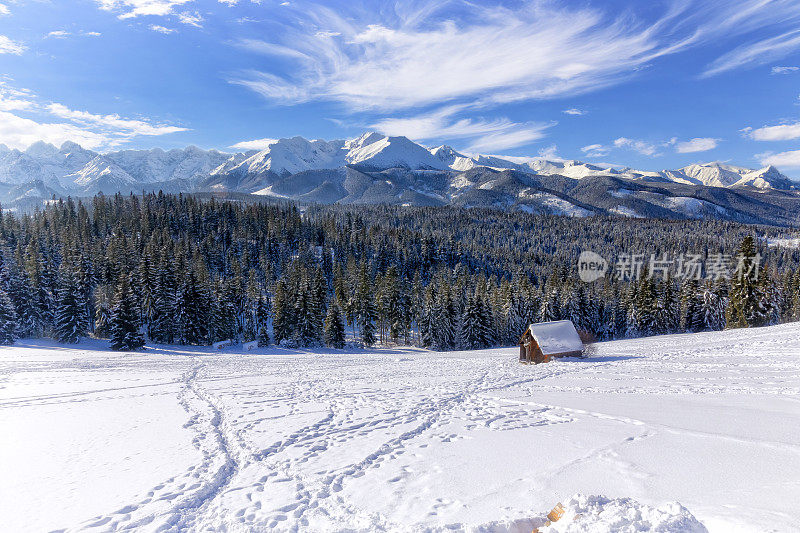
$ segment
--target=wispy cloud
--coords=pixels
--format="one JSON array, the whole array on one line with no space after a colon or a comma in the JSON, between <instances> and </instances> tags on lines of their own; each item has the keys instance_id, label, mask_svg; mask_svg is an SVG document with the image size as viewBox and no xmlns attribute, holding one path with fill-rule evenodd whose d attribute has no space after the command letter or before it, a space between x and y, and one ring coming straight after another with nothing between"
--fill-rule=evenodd
<instances>
[{"instance_id":1,"label":"wispy cloud","mask_svg":"<svg viewBox=\"0 0 800 533\"><path fill-rule=\"evenodd\" d=\"M25 45L20 42L15 41L3 35L0 35L0 54L7 54L20 55L27 49Z\"/></svg>"},{"instance_id":2,"label":"wispy cloud","mask_svg":"<svg viewBox=\"0 0 800 533\"><path fill-rule=\"evenodd\" d=\"M0 16L5 16L10 14L10 11L6 4L0 4Z\"/></svg>"},{"instance_id":3,"label":"wispy cloud","mask_svg":"<svg viewBox=\"0 0 800 533\"><path fill-rule=\"evenodd\" d=\"M659 147L655 144L647 141L627 138L625 137L620 137L613 141L614 148L624 148L632 150L642 155L652 157L661 155L659 152Z\"/></svg>"},{"instance_id":4,"label":"wispy cloud","mask_svg":"<svg viewBox=\"0 0 800 533\"><path fill-rule=\"evenodd\" d=\"M771 73L774 75L787 74L795 72L800 70L800 67L796 66L773 66L771 69Z\"/></svg>"},{"instance_id":5,"label":"wispy cloud","mask_svg":"<svg viewBox=\"0 0 800 533\"><path fill-rule=\"evenodd\" d=\"M586 111L576 108L570 108L562 111L565 114L569 115L578 116L585 115Z\"/></svg>"},{"instance_id":6,"label":"wispy cloud","mask_svg":"<svg viewBox=\"0 0 800 533\"><path fill-rule=\"evenodd\" d=\"M387 135L402 135L419 141L436 139L440 140L459 139L467 139L469 144L464 150L473 151L503 150L523 145L545 137L545 130L555 125L555 123L515 122L504 117L492 119L472 118L458 118L458 113L467 110L467 106L459 105L457 106L447 106L431 112L409 117L397 118L385 118L374 123L369 126Z\"/></svg>"},{"instance_id":7,"label":"wispy cloud","mask_svg":"<svg viewBox=\"0 0 800 533\"><path fill-rule=\"evenodd\" d=\"M71 35L71 33L65 30L56 30L49 32L46 36L46 38L65 38Z\"/></svg>"},{"instance_id":8,"label":"wispy cloud","mask_svg":"<svg viewBox=\"0 0 800 533\"><path fill-rule=\"evenodd\" d=\"M721 139L713 138L695 138L685 141L680 141L675 137L665 141L650 141L623 137L619 137L609 144L591 144L580 148L586 157L595 158L607 156L611 151L619 149L630 150L647 157L659 157L663 155L662 149L674 148L675 153L692 153L708 151L717 147Z\"/></svg>"},{"instance_id":9,"label":"wispy cloud","mask_svg":"<svg viewBox=\"0 0 800 533\"><path fill-rule=\"evenodd\" d=\"M600 144L593 144L582 147L581 150L585 156L590 158L603 157L607 156L611 150L610 148L604 145Z\"/></svg>"},{"instance_id":10,"label":"wispy cloud","mask_svg":"<svg viewBox=\"0 0 800 533\"><path fill-rule=\"evenodd\" d=\"M745 136L757 141L778 141L791 140L800 138L800 122L790 123L772 126L765 126L754 129L749 127L742 130L742 132Z\"/></svg>"},{"instance_id":11,"label":"wispy cloud","mask_svg":"<svg viewBox=\"0 0 800 533\"><path fill-rule=\"evenodd\" d=\"M717 147L721 139L713 138L694 138L687 141L679 142L675 143L675 151L678 153L692 153L708 151Z\"/></svg>"},{"instance_id":12,"label":"wispy cloud","mask_svg":"<svg viewBox=\"0 0 800 533\"><path fill-rule=\"evenodd\" d=\"M573 9L540 3L529 3L515 9L494 6L490 9L467 3L460 18L448 12L446 17L439 14L439 4L417 1L414 8L390 13L377 12L357 18L316 4L303 4L291 13L303 23L287 31L283 41L272 43L276 47L260 49L264 53L275 54L288 49L296 62L286 74L248 72L231 79L279 103L292 104L320 98L343 102L353 109L393 110L463 99L479 99L488 104L557 96L616 83L621 74L649 61L663 52L652 28L626 20L609 20L601 11L590 9Z\"/></svg>"},{"instance_id":13,"label":"wispy cloud","mask_svg":"<svg viewBox=\"0 0 800 533\"><path fill-rule=\"evenodd\" d=\"M264 150L272 144L276 143L279 139L269 138L264 138L260 139L256 139L247 141L243 141L232 145L229 147L238 150L248 151L251 150Z\"/></svg>"},{"instance_id":14,"label":"wispy cloud","mask_svg":"<svg viewBox=\"0 0 800 533\"><path fill-rule=\"evenodd\" d=\"M783 34L738 47L720 57L710 64L702 76L707 77L742 67L761 65L785 56L800 48L800 30L795 30Z\"/></svg>"},{"instance_id":15,"label":"wispy cloud","mask_svg":"<svg viewBox=\"0 0 800 533\"><path fill-rule=\"evenodd\" d=\"M194 13L184 12L178 14L178 20L183 24L190 25L198 28L202 28L204 20L198 11L192 12Z\"/></svg>"},{"instance_id":16,"label":"wispy cloud","mask_svg":"<svg viewBox=\"0 0 800 533\"><path fill-rule=\"evenodd\" d=\"M0 81L0 142L10 147L22 149L39 140L55 144L70 140L92 149L117 146L137 136L156 136L185 131L186 128L154 122L150 120L124 118L114 114L96 114L85 111L74 110L60 103L42 102L30 91L9 86L7 82Z\"/></svg>"},{"instance_id":17,"label":"wispy cloud","mask_svg":"<svg viewBox=\"0 0 800 533\"><path fill-rule=\"evenodd\" d=\"M778 166L782 168L800 168L800 150L795 150L776 153L768 152L756 155L762 165L771 165Z\"/></svg>"},{"instance_id":18,"label":"wispy cloud","mask_svg":"<svg viewBox=\"0 0 800 533\"><path fill-rule=\"evenodd\" d=\"M149 28L152 31L159 33L166 34L164 35L169 34L176 33L176 30L159 25L150 25Z\"/></svg>"},{"instance_id":19,"label":"wispy cloud","mask_svg":"<svg viewBox=\"0 0 800 533\"><path fill-rule=\"evenodd\" d=\"M448 103L471 102L486 106L510 102L557 97L584 92L620 83L658 58L712 42L769 27L773 33L800 20L800 4L794 0L746 0L700 3L676 0L666 4L660 18L637 17L635 7L616 18L601 8L568 6L564 3L535 1L480 6L471 2L422 0L380 9L361 6L335 10L314 2L293 2L281 22L282 33L260 52L273 55L288 50L289 68L247 71L231 77L230 81L250 88L275 103L292 104L324 99L343 103L352 110L392 111ZM707 76L763 57L765 49L789 45L790 34L782 34L746 53L743 49L717 59L707 71Z\"/></svg>"},{"instance_id":20,"label":"wispy cloud","mask_svg":"<svg viewBox=\"0 0 800 533\"><path fill-rule=\"evenodd\" d=\"M47 106L49 113L56 117L67 119L78 124L90 126L98 126L110 129L124 136L155 136L184 131L186 128L161 124L154 124L149 121L123 118L116 114L95 114L85 111L73 110L59 103L52 103Z\"/></svg>"},{"instance_id":21,"label":"wispy cloud","mask_svg":"<svg viewBox=\"0 0 800 533\"><path fill-rule=\"evenodd\" d=\"M117 16L121 19L133 18L140 16L162 16L172 14L174 7L192 2L194 0L96 0L101 9L109 11L117 11L122 12Z\"/></svg>"}]
</instances>

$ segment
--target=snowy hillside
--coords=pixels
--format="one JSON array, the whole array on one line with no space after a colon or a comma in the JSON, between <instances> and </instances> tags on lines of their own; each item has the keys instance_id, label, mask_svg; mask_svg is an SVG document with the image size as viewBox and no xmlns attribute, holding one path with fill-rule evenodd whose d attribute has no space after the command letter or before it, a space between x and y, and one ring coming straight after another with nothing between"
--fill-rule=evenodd
<instances>
[{"instance_id":1,"label":"snowy hillside","mask_svg":"<svg viewBox=\"0 0 800 533\"><path fill-rule=\"evenodd\" d=\"M476 531L528 531L543 524L545 514L559 501L566 507L565 519L542 531L743 531L791 531L800 523L800 454L800 402L800 324L601 343L587 360L566 360L538 366L519 365L517 348L441 353L399 348L373 351L304 353L272 348L245 353L237 346L218 353L202 348L154 346L142 353L112 353L99 341L85 341L72 349L36 341L0 348L0 426L8 438L0 439L0 490L5 530L20 532L60 529L96 531L135 530Z\"/></svg>"}]
</instances>

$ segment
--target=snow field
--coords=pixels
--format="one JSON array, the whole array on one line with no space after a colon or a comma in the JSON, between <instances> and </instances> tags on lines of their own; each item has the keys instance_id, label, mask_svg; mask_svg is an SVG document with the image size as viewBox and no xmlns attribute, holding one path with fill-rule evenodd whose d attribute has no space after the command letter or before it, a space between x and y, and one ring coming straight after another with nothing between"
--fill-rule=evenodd
<instances>
[{"instance_id":1,"label":"snow field","mask_svg":"<svg viewBox=\"0 0 800 533\"><path fill-rule=\"evenodd\" d=\"M192 531L530 531L558 501L565 503L566 517L543 531L750 531L792 531L800 519L800 355L800 324L757 329L658 337L598 344L589 360L564 360L536 367L518 364L518 348L445 353L404 348L369 351L304 353L272 348L244 352L240 345L221 350L155 346L141 353L113 353L94 340L68 348L36 340L0 350L0 501L4 526L13 531L83 530Z\"/></svg>"}]
</instances>

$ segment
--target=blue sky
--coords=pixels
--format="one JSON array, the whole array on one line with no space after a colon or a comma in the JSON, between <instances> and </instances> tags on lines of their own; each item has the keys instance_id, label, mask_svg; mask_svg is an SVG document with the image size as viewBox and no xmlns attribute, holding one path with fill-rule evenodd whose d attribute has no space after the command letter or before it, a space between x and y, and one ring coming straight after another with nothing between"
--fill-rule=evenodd
<instances>
[{"instance_id":1,"label":"blue sky","mask_svg":"<svg viewBox=\"0 0 800 533\"><path fill-rule=\"evenodd\" d=\"M270 139L300 135L310 138L348 138L369 130L407 136L431 147L445 142L465 152L528 156L542 155L652 169L673 168L694 162L719 160L750 167L774 164L790 176L800 179L800 3L795 0L533 1L489 1L311 2L300 0L88 0L82 1L0 0L0 143L19 149L39 139L58 144L69 139L96 150L196 145L228 151L262 146Z\"/></svg>"}]
</instances>

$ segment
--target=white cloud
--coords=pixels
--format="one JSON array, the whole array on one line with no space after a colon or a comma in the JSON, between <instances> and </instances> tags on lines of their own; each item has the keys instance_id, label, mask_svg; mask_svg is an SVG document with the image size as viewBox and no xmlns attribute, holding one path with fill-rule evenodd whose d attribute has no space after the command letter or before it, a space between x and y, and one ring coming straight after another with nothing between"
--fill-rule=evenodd
<instances>
[{"instance_id":1,"label":"white cloud","mask_svg":"<svg viewBox=\"0 0 800 533\"><path fill-rule=\"evenodd\" d=\"M585 115L586 111L576 108L570 108L562 111L564 114L578 116Z\"/></svg>"},{"instance_id":2,"label":"white cloud","mask_svg":"<svg viewBox=\"0 0 800 533\"><path fill-rule=\"evenodd\" d=\"M786 33L741 46L721 56L710 64L702 76L707 77L741 67L761 65L785 56L800 48L800 30L795 30Z\"/></svg>"},{"instance_id":3,"label":"white cloud","mask_svg":"<svg viewBox=\"0 0 800 533\"><path fill-rule=\"evenodd\" d=\"M24 149L33 143L41 140L52 144L59 145L66 141L73 141L88 149L95 149L109 144L109 139L105 134L89 131L69 123L38 122L31 119L24 118L9 112L0 111L0 142L11 148Z\"/></svg>"},{"instance_id":4,"label":"white cloud","mask_svg":"<svg viewBox=\"0 0 800 533\"><path fill-rule=\"evenodd\" d=\"M707 2L699 7L689 0L659 3L665 9L657 20L637 16L638 2L617 18L599 7L575 7L562 2L530 1L481 6L473 2L438 2L431 0L395 4L393 9L333 8L313 2L294 2L284 15L274 12L283 30L263 53L274 54L283 49L290 64L285 70L272 69L268 72L246 71L232 77L230 82L241 84L277 103L293 104L322 99L340 102L355 110L377 109L386 111L465 102L488 106L509 102L559 97L617 84L651 64L656 58L768 27L772 30L800 21L800 4L795 0L739 0L727 2ZM731 59L721 58L716 71Z\"/></svg>"},{"instance_id":5,"label":"white cloud","mask_svg":"<svg viewBox=\"0 0 800 533\"><path fill-rule=\"evenodd\" d=\"M125 119L115 114L100 115L82 111L72 110L61 104L52 103L47 106L48 111L53 115L60 118L68 119L79 124L100 126L111 129L129 136L155 136L185 131L185 128L160 124L153 124L147 121L131 119Z\"/></svg>"},{"instance_id":6,"label":"white cloud","mask_svg":"<svg viewBox=\"0 0 800 533\"><path fill-rule=\"evenodd\" d=\"M545 136L544 131L556 123L514 122L506 118L487 119L457 118L458 113L465 110L468 106L447 106L431 112L410 117L382 119L368 126L387 135L402 135L417 140L444 139L470 139L470 146L465 149L470 151L502 150L519 146L538 140Z\"/></svg>"},{"instance_id":7,"label":"white cloud","mask_svg":"<svg viewBox=\"0 0 800 533\"><path fill-rule=\"evenodd\" d=\"M675 151L679 153L693 153L707 151L716 148L720 140L715 138L694 138L687 141L679 142L675 143Z\"/></svg>"},{"instance_id":8,"label":"white cloud","mask_svg":"<svg viewBox=\"0 0 800 533\"><path fill-rule=\"evenodd\" d=\"M176 30L159 25L151 25L150 24L149 29L156 32L164 34L171 34L176 32Z\"/></svg>"},{"instance_id":9,"label":"white cloud","mask_svg":"<svg viewBox=\"0 0 800 533\"><path fill-rule=\"evenodd\" d=\"M21 55L27 48L21 43L13 40L4 35L0 35L0 54L8 54Z\"/></svg>"},{"instance_id":10,"label":"white cloud","mask_svg":"<svg viewBox=\"0 0 800 533\"><path fill-rule=\"evenodd\" d=\"M800 150L795 150L776 153L768 152L756 155L762 165L771 165L778 166L782 168L800 168Z\"/></svg>"},{"instance_id":11,"label":"white cloud","mask_svg":"<svg viewBox=\"0 0 800 533\"><path fill-rule=\"evenodd\" d=\"M230 7L232 7L238 4L238 0L217 0L220 2L218 3L224 4Z\"/></svg>"},{"instance_id":12,"label":"white cloud","mask_svg":"<svg viewBox=\"0 0 800 533\"><path fill-rule=\"evenodd\" d=\"M57 31L52 31L47 34L46 37L49 38L65 38L71 35L71 33L67 31L63 30L55 30Z\"/></svg>"},{"instance_id":13,"label":"white cloud","mask_svg":"<svg viewBox=\"0 0 800 533\"><path fill-rule=\"evenodd\" d=\"M98 37L102 35L100 32L94 31L90 31L88 32L82 32L83 37L84 36L93 37Z\"/></svg>"},{"instance_id":14,"label":"white cloud","mask_svg":"<svg viewBox=\"0 0 800 533\"><path fill-rule=\"evenodd\" d=\"M637 152L642 155L652 157L661 155L658 151L658 146L655 144L647 141L625 138L626 137L621 137L614 140L613 145L617 148L623 148L630 149Z\"/></svg>"},{"instance_id":15,"label":"white cloud","mask_svg":"<svg viewBox=\"0 0 800 533\"><path fill-rule=\"evenodd\" d=\"M550 160L562 160L562 158L558 155L558 151L557 146L554 144L547 147L540 149L538 153L539 157Z\"/></svg>"},{"instance_id":16,"label":"white cloud","mask_svg":"<svg viewBox=\"0 0 800 533\"><path fill-rule=\"evenodd\" d=\"M766 126L755 129L747 127L742 130L745 136L757 141L777 141L790 140L800 138L800 122L771 126Z\"/></svg>"},{"instance_id":17,"label":"white cloud","mask_svg":"<svg viewBox=\"0 0 800 533\"><path fill-rule=\"evenodd\" d=\"M437 5L428 1L416 10L408 8L390 20L377 21L381 16L378 12L363 22L319 5L305 6L296 15L307 19L294 31L288 31L284 42L260 51L271 54L288 49L297 61L288 74L248 72L230 81L249 87L269 99L288 104L323 98L343 102L356 109L399 109L468 98L491 104L563 95L617 83L626 73L664 53L654 33L659 24L650 27L622 20L610 21L598 10L560 8L538 3L516 8L483 8L467 3L469 11L461 20L443 19L436 25ZM342 34L340 39L329 38L332 34ZM252 42L241 42L252 49Z\"/></svg>"},{"instance_id":18,"label":"white cloud","mask_svg":"<svg viewBox=\"0 0 800 533\"><path fill-rule=\"evenodd\" d=\"M770 69L772 74L786 74L798 71L800 67L796 66L774 66Z\"/></svg>"},{"instance_id":19,"label":"white cloud","mask_svg":"<svg viewBox=\"0 0 800 533\"><path fill-rule=\"evenodd\" d=\"M593 144L582 147L581 150L585 155L587 157L595 158L596 157L602 157L606 156L610 152L611 148L600 144Z\"/></svg>"},{"instance_id":20,"label":"white cloud","mask_svg":"<svg viewBox=\"0 0 800 533\"><path fill-rule=\"evenodd\" d=\"M123 11L117 16L121 19L133 18L139 16L144 16L148 15L157 16L165 16L173 13L173 8L194 1L192 0L96 0L101 9L112 11Z\"/></svg>"},{"instance_id":21,"label":"white cloud","mask_svg":"<svg viewBox=\"0 0 800 533\"><path fill-rule=\"evenodd\" d=\"M8 7L4 4L0 4L0 16L5 16L10 14L10 11Z\"/></svg>"},{"instance_id":22,"label":"white cloud","mask_svg":"<svg viewBox=\"0 0 800 533\"><path fill-rule=\"evenodd\" d=\"M243 141L230 146L233 149L246 151L253 150L264 150L272 144L276 143L279 139L267 138L263 138L261 139L256 139L248 141Z\"/></svg>"},{"instance_id":23,"label":"white cloud","mask_svg":"<svg viewBox=\"0 0 800 533\"><path fill-rule=\"evenodd\" d=\"M28 100L13 98L6 98L0 95L0 111L21 111L31 109L34 103Z\"/></svg>"},{"instance_id":24,"label":"white cloud","mask_svg":"<svg viewBox=\"0 0 800 533\"><path fill-rule=\"evenodd\" d=\"M41 140L54 144L59 144L69 140L91 149L116 146L136 136L152 136L185 131L186 128L156 123L148 120L123 118L115 114L103 115L73 110L62 104L56 103L40 103L37 97L28 90L11 87L4 81L0 81L0 142L10 147L23 149L34 142Z\"/></svg>"},{"instance_id":25,"label":"white cloud","mask_svg":"<svg viewBox=\"0 0 800 533\"><path fill-rule=\"evenodd\" d=\"M184 24L189 25L200 28L202 28L202 24L204 21L203 17L196 10L194 13L185 12L183 13L179 13L178 16L179 21Z\"/></svg>"}]
</instances>

